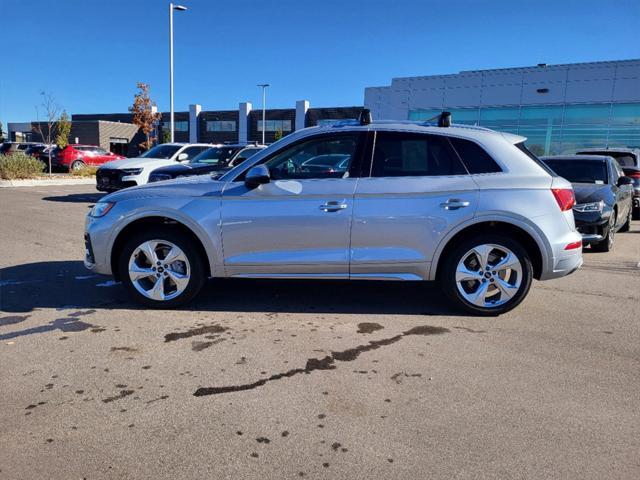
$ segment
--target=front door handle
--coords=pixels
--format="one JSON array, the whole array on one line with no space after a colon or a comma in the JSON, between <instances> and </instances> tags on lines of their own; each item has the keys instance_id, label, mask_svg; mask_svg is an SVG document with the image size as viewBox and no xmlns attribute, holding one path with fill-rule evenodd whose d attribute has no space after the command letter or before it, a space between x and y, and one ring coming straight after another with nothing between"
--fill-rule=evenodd
<instances>
[{"instance_id":1,"label":"front door handle","mask_svg":"<svg viewBox=\"0 0 640 480\"><path fill-rule=\"evenodd\" d=\"M450 199L445 202L440 204L441 207L448 210L456 210L460 208L468 207L471 203L469 201L465 201L458 199Z\"/></svg>"},{"instance_id":2,"label":"front door handle","mask_svg":"<svg viewBox=\"0 0 640 480\"><path fill-rule=\"evenodd\" d=\"M337 201L330 201L318 207L322 210L326 212L334 212L346 209L347 208L347 204Z\"/></svg>"}]
</instances>

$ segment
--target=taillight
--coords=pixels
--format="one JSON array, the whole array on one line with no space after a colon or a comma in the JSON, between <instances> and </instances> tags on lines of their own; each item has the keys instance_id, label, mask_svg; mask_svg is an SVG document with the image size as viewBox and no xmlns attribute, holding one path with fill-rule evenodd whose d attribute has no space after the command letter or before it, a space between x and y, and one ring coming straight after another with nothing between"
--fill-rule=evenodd
<instances>
[{"instance_id":1,"label":"taillight","mask_svg":"<svg viewBox=\"0 0 640 480\"><path fill-rule=\"evenodd\" d=\"M633 172L627 175L628 177L635 178L640 178L640 171L638 172Z\"/></svg>"},{"instance_id":2,"label":"taillight","mask_svg":"<svg viewBox=\"0 0 640 480\"><path fill-rule=\"evenodd\" d=\"M582 240L581 240L574 242L570 243L565 246L564 250L570 250L575 249L582 248Z\"/></svg>"},{"instance_id":3,"label":"taillight","mask_svg":"<svg viewBox=\"0 0 640 480\"><path fill-rule=\"evenodd\" d=\"M575 198L574 194L573 189L569 188L564 188L560 189L551 189L552 192L561 210L562 211L566 211L571 209L575 204Z\"/></svg>"}]
</instances>

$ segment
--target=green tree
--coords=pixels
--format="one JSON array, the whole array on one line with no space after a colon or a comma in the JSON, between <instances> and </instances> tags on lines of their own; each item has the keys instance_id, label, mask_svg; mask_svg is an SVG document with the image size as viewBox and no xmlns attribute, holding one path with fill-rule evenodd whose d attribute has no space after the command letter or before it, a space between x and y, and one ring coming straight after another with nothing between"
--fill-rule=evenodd
<instances>
[{"instance_id":1,"label":"green tree","mask_svg":"<svg viewBox=\"0 0 640 480\"><path fill-rule=\"evenodd\" d=\"M69 116L64 109L57 122L57 128L56 143L58 147L63 148L67 146L72 124Z\"/></svg>"},{"instance_id":2,"label":"green tree","mask_svg":"<svg viewBox=\"0 0 640 480\"><path fill-rule=\"evenodd\" d=\"M276 141L280 140L283 136L283 132L280 128L276 129L274 136L275 141Z\"/></svg>"},{"instance_id":3,"label":"green tree","mask_svg":"<svg viewBox=\"0 0 640 480\"><path fill-rule=\"evenodd\" d=\"M161 139L160 143L169 143L170 141L170 131L165 129L163 129L162 132Z\"/></svg>"}]
</instances>

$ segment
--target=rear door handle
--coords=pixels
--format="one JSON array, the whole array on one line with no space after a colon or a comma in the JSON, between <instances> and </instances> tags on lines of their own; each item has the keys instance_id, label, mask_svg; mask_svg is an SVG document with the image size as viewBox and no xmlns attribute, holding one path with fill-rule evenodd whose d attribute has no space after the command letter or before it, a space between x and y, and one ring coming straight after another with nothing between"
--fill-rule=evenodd
<instances>
[{"instance_id":1,"label":"rear door handle","mask_svg":"<svg viewBox=\"0 0 640 480\"><path fill-rule=\"evenodd\" d=\"M467 207L471 204L469 203L471 202L458 199L450 199L445 202L440 204L441 207L448 210L456 210L462 208Z\"/></svg>"},{"instance_id":2,"label":"rear door handle","mask_svg":"<svg viewBox=\"0 0 640 480\"><path fill-rule=\"evenodd\" d=\"M347 204L337 201L330 201L318 207L322 210L326 212L334 212L346 209L347 208Z\"/></svg>"}]
</instances>

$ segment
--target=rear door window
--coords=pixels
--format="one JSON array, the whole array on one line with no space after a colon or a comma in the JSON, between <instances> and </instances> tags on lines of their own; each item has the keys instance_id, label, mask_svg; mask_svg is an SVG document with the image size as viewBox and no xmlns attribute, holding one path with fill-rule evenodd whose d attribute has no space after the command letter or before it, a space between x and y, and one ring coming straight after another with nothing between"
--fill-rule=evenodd
<instances>
[{"instance_id":1,"label":"rear door window","mask_svg":"<svg viewBox=\"0 0 640 480\"><path fill-rule=\"evenodd\" d=\"M466 170L447 139L440 136L416 133L378 131L376 134L371 172L371 177L436 176L467 175Z\"/></svg>"},{"instance_id":2,"label":"rear door window","mask_svg":"<svg viewBox=\"0 0 640 480\"><path fill-rule=\"evenodd\" d=\"M473 141L450 137L449 139L469 172L469 173L474 174L502 172L502 170L489 154L481 147Z\"/></svg>"}]
</instances>

